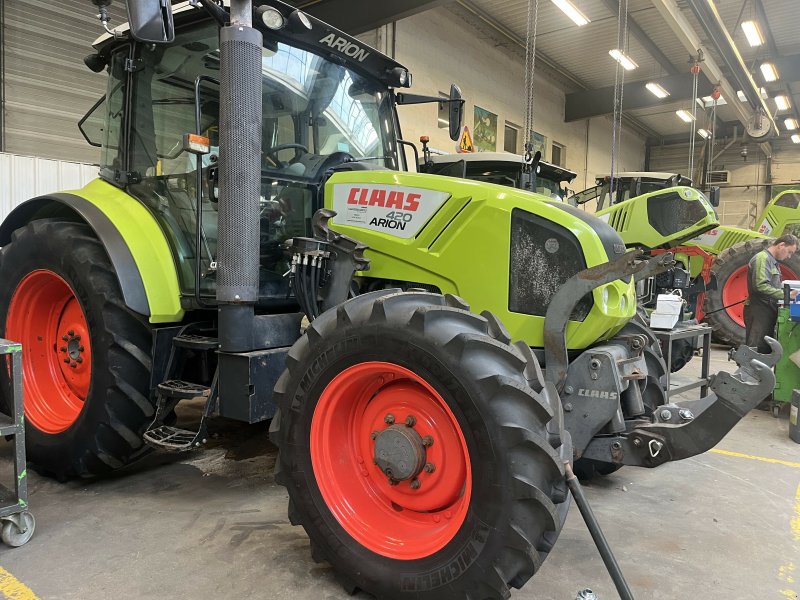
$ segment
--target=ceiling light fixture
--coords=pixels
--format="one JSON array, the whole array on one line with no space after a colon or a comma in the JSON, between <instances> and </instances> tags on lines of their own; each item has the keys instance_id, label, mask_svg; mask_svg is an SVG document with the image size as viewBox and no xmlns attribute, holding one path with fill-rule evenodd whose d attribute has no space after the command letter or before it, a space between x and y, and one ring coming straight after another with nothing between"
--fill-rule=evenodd
<instances>
[{"instance_id":1,"label":"ceiling light fixture","mask_svg":"<svg viewBox=\"0 0 800 600\"><path fill-rule=\"evenodd\" d=\"M579 27L587 24L591 21L568 0L551 0L554 4L572 20Z\"/></svg>"},{"instance_id":2,"label":"ceiling light fixture","mask_svg":"<svg viewBox=\"0 0 800 600\"><path fill-rule=\"evenodd\" d=\"M648 82L645 87L649 91L658 98L663 99L671 94L663 87L660 84L652 82Z\"/></svg>"},{"instance_id":3,"label":"ceiling light fixture","mask_svg":"<svg viewBox=\"0 0 800 600\"><path fill-rule=\"evenodd\" d=\"M784 120L784 124L787 130L796 130L798 127L798 123L796 119L792 118L788 118Z\"/></svg>"},{"instance_id":4,"label":"ceiling light fixture","mask_svg":"<svg viewBox=\"0 0 800 600\"><path fill-rule=\"evenodd\" d=\"M768 62L764 62L759 66L765 81L769 82L773 82L777 80L779 76L774 64Z\"/></svg>"},{"instance_id":5,"label":"ceiling light fixture","mask_svg":"<svg viewBox=\"0 0 800 600\"><path fill-rule=\"evenodd\" d=\"M798 134L793 134L791 137L792 142L796 144L800 144L800 135Z\"/></svg>"},{"instance_id":6,"label":"ceiling light fixture","mask_svg":"<svg viewBox=\"0 0 800 600\"><path fill-rule=\"evenodd\" d=\"M701 128L697 130L697 132L701 137L705 139L709 138L711 134L708 130Z\"/></svg>"},{"instance_id":7,"label":"ceiling light fixture","mask_svg":"<svg viewBox=\"0 0 800 600\"><path fill-rule=\"evenodd\" d=\"M688 111L683 109L676 111L676 115L683 121L687 123L692 122L696 118Z\"/></svg>"},{"instance_id":8,"label":"ceiling light fixture","mask_svg":"<svg viewBox=\"0 0 800 600\"><path fill-rule=\"evenodd\" d=\"M613 57L625 70L632 70L637 68L638 64L632 59L619 49L613 49L609 51L609 55Z\"/></svg>"},{"instance_id":9,"label":"ceiling light fixture","mask_svg":"<svg viewBox=\"0 0 800 600\"><path fill-rule=\"evenodd\" d=\"M767 91L766 88L762 87L760 89L760 94L762 99L768 99L769 96Z\"/></svg>"},{"instance_id":10,"label":"ceiling light fixture","mask_svg":"<svg viewBox=\"0 0 800 600\"><path fill-rule=\"evenodd\" d=\"M774 98L777 110L788 110L790 107L790 103L788 97L785 95L779 95Z\"/></svg>"},{"instance_id":11,"label":"ceiling light fixture","mask_svg":"<svg viewBox=\"0 0 800 600\"><path fill-rule=\"evenodd\" d=\"M741 90L739 90L735 93L737 93L737 96L740 102L747 102L747 98L743 91Z\"/></svg>"},{"instance_id":12,"label":"ceiling light fixture","mask_svg":"<svg viewBox=\"0 0 800 600\"><path fill-rule=\"evenodd\" d=\"M750 46L755 47L762 45L764 43L764 39L760 31L758 24L755 21L749 20L742 22L741 26L743 31Z\"/></svg>"}]
</instances>

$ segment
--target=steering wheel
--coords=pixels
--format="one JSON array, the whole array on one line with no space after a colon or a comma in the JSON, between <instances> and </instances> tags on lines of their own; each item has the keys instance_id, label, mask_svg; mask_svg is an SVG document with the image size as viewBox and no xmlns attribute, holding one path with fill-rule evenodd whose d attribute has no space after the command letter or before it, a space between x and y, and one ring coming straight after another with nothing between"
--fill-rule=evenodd
<instances>
[{"instance_id":1,"label":"steering wheel","mask_svg":"<svg viewBox=\"0 0 800 600\"><path fill-rule=\"evenodd\" d=\"M280 151L288 149L295 149L304 151L305 153L309 153L307 147L298 143L287 143L283 144L279 144L271 147L263 151L263 154L274 162L277 167L282 168L286 168L288 164L278 159L276 155Z\"/></svg>"}]
</instances>

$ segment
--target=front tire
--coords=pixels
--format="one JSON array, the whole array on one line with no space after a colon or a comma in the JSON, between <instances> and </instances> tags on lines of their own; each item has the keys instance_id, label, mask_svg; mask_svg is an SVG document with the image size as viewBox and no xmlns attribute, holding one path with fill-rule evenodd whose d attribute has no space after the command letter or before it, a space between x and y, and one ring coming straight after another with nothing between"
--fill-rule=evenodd
<instances>
[{"instance_id":1,"label":"front tire","mask_svg":"<svg viewBox=\"0 0 800 600\"><path fill-rule=\"evenodd\" d=\"M146 451L141 437L155 411L149 397L151 362L151 334L146 319L125 307L116 275L104 248L87 225L55 220L37 220L14 232L11 242L0 250L0 318L1 336L22 343L25 398L27 458L38 472L61 480L105 474L123 466Z\"/></svg>"},{"instance_id":2,"label":"front tire","mask_svg":"<svg viewBox=\"0 0 800 600\"><path fill-rule=\"evenodd\" d=\"M447 596L479 600L507 598L509 587L520 587L538 570L561 529L568 505L562 458L550 442L547 424L554 419L554 407L528 385L529 360L521 350L509 345L495 319L469 313L458 299L433 294L380 291L356 297L317 318L288 354L287 366L274 391L280 411L273 422L272 437L280 449L278 481L288 489L290 521L303 526L311 540L313 558L330 562L351 591L359 588L382 598L432 600ZM571 456L568 433L561 448L563 454Z\"/></svg>"}]
</instances>

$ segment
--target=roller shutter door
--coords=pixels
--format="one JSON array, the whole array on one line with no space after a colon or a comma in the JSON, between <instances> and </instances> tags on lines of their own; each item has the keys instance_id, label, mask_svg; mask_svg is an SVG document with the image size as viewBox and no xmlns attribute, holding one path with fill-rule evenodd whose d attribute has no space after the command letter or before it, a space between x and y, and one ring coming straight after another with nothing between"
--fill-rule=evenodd
<instances>
[{"instance_id":1,"label":"roller shutter door","mask_svg":"<svg viewBox=\"0 0 800 600\"><path fill-rule=\"evenodd\" d=\"M9 2L4 2L3 48L4 52L4 150L11 153L88 163L98 163L100 150L88 145L78 130L77 122L105 91L106 73L94 74L83 64L83 58L92 52L91 44L102 32L91 3L86 0L16 0ZM125 11L123 1L112 4L112 25L122 23Z\"/></svg>"}]
</instances>

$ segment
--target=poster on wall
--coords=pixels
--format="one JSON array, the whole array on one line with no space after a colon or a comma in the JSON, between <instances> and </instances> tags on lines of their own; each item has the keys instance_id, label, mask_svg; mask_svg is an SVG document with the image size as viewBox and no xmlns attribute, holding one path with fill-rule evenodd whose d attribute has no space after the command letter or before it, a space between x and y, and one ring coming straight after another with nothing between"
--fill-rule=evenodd
<instances>
[{"instance_id":1,"label":"poster on wall","mask_svg":"<svg viewBox=\"0 0 800 600\"><path fill-rule=\"evenodd\" d=\"M497 134L497 115L474 105L474 123L473 140L476 151L481 152L492 152L496 151Z\"/></svg>"},{"instance_id":2,"label":"poster on wall","mask_svg":"<svg viewBox=\"0 0 800 600\"><path fill-rule=\"evenodd\" d=\"M539 133L534 131L532 134L532 155L536 153L537 150L541 152L541 159L546 161L547 138L543 135Z\"/></svg>"}]
</instances>

